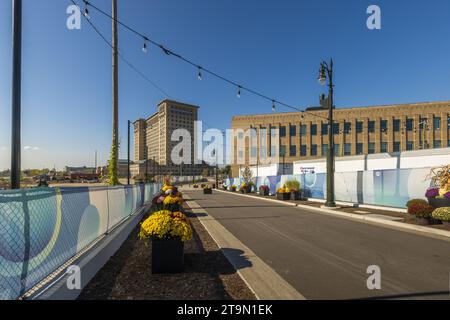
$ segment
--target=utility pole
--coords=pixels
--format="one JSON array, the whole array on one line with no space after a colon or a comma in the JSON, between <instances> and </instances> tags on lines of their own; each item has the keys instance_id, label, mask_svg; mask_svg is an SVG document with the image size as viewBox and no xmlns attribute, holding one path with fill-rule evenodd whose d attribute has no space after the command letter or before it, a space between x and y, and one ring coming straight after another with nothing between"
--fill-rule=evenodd
<instances>
[{"instance_id":1,"label":"utility pole","mask_svg":"<svg viewBox=\"0 0 450 320\"><path fill-rule=\"evenodd\" d=\"M112 44L113 48L112 50L113 86L113 110L113 114L112 145L110 165L110 184L115 185L119 183L117 176L118 164L119 142L118 138L119 134L118 123L118 43L117 8L117 0L112 0Z\"/></svg>"},{"instance_id":2,"label":"utility pole","mask_svg":"<svg viewBox=\"0 0 450 320\"><path fill-rule=\"evenodd\" d=\"M98 173L97 172L97 150L95 150L95 159L94 170L94 174Z\"/></svg>"},{"instance_id":3,"label":"utility pole","mask_svg":"<svg viewBox=\"0 0 450 320\"><path fill-rule=\"evenodd\" d=\"M132 121L128 120L128 139L127 162L127 184L130 185L131 172L130 171L130 134L131 122Z\"/></svg>"},{"instance_id":4,"label":"utility pole","mask_svg":"<svg viewBox=\"0 0 450 320\"><path fill-rule=\"evenodd\" d=\"M11 182L11 189L20 189L21 157L21 71L21 60L22 52L21 54L22 32L22 0L13 0L13 55L12 78L12 133L11 156L11 174L10 178Z\"/></svg>"}]
</instances>

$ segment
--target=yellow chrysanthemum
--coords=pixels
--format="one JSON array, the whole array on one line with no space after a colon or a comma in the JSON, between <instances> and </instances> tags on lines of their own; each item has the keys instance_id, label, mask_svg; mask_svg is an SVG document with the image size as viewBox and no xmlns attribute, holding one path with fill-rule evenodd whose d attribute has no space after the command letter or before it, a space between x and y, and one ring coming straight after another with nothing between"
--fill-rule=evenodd
<instances>
[{"instance_id":1,"label":"yellow chrysanthemum","mask_svg":"<svg viewBox=\"0 0 450 320\"><path fill-rule=\"evenodd\" d=\"M185 215L180 212L173 213L167 210L163 210L154 213L141 224L141 229L139 235L139 239L146 239L150 238L159 239L163 239L180 238L184 242L190 240L192 237L192 229Z\"/></svg>"}]
</instances>

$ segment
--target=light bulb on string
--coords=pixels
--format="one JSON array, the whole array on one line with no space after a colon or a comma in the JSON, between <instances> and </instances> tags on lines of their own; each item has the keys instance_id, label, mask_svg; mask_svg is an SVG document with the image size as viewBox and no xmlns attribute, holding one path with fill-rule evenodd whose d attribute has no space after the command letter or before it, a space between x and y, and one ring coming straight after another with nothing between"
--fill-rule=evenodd
<instances>
[{"instance_id":1,"label":"light bulb on string","mask_svg":"<svg viewBox=\"0 0 450 320\"><path fill-rule=\"evenodd\" d=\"M201 67L198 67L198 80L201 81L203 79L201 69Z\"/></svg>"},{"instance_id":2,"label":"light bulb on string","mask_svg":"<svg viewBox=\"0 0 450 320\"><path fill-rule=\"evenodd\" d=\"M145 36L144 39L144 41L142 50L146 55L148 52L148 40Z\"/></svg>"},{"instance_id":3,"label":"light bulb on string","mask_svg":"<svg viewBox=\"0 0 450 320\"><path fill-rule=\"evenodd\" d=\"M238 88L237 97L240 98L241 96L241 86L238 86Z\"/></svg>"},{"instance_id":4,"label":"light bulb on string","mask_svg":"<svg viewBox=\"0 0 450 320\"><path fill-rule=\"evenodd\" d=\"M273 104L272 105L272 111L275 112L276 111L275 100L272 100Z\"/></svg>"},{"instance_id":5,"label":"light bulb on string","mask_svg":"<svg viewBox=\"0 0 450 320\"><path fill-rule=\"evenodd\" d=\"M89 13L88 4L85 0L84 4L85 2L85 5L83 13L84 16L89 19L90 18Z\"/></svg>"}]
</instances>

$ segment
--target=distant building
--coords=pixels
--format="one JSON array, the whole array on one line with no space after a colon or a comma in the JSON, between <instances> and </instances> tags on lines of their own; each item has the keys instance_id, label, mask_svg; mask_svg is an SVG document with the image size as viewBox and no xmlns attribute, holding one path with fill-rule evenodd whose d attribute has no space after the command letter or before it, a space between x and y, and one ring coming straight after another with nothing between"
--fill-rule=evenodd
<instances>
[{"instance_id":1,"label":"distant building","mask_svg":"<svg viewBox=\"0 0 450 320\"><path fill-rule=\"evenodd\" d=\"M85 167L87 166L81 167L70 167L66 166L65 168L65 172L67 175L76 174L95 174L97 173L97 169L93 167Z\"/></svg>"},{"instance_id":2,"label":"distant building","mask_svg":"<svg viewBox=\"0 0 450 320\"><path fill-rule=\"evenodd\" d=\"M334 138L334 149L337 157L363 155L450 147L450 101L434 102L392 105L350 108L335 108L334 113L334 126L332 130ZM265 149L259 150L260 139L264 139L267 143L262 144L268 153L273 152L270 145L271 135L271 129L279 129L279 148L280 158L283 163L292 163L296 161L316 159L325 157L329 148L328 141L329 127L327 121L328 114L326 99L321 97L321 106L307 109L307 113L297 112L233 116L232 121L232 129L255 129L258 142L251 149L247 140L245 144L245 150L237 150L237 139L234 143L235 149L232 170L233 177L239 176L239 165L236 165L238 156L249 163L249 154L257 155L266 154Z\"/></svg>"},{"instance_id":3,"label":"distant building","mask_svg":"<svg viewBox=\"0 0 450 320\"><path fill-rule=\"evenodd\" d=\"M171 160L171 154L173 147L179 142L172 142L171 137L174 130L183 128L189 131L193 140L194 136L194 124L198 117L198 106L187 104L166 99L158 104L158 112L146 119L139 119L134 122L134 159L135 163L132 167L132 176L141 175L184 175L188 176L195 175L201 175L204 165L194 165L194 149L192 143L191 156L191 160L189 164L175 165Z\"/></svg>"}]
</instances>

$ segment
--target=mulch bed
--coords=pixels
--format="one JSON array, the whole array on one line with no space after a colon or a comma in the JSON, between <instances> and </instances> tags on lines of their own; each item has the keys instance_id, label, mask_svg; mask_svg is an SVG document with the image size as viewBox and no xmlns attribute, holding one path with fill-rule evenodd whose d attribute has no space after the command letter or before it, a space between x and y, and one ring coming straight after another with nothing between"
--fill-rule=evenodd
<instances>
[{"instance_id":1,"label":"mulch bed","mask_svg":"<svg viewBox=\"0 0 450 320\"><path fill-rule=\"evenodd\" d=\"M194 229L194 238L185 244L185 272L178 274L167 274L163 275L151 273L151 243L147 243L138 239L140 224L136 227L118 251L96 275L84 289L78 298L80 300L213 300L254 300L255 297L231 265L201 224L198 219L188 213L192 225Z\"/></svg>"}]
</instances>

